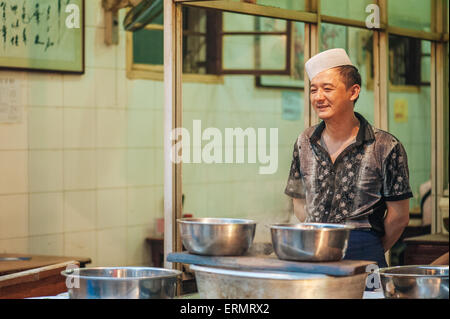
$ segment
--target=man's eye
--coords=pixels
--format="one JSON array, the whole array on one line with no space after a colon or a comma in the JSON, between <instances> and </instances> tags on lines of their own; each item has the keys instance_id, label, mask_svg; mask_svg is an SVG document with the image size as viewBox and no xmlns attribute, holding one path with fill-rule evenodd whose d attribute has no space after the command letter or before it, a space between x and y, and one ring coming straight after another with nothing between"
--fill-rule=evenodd
<instances>
[{"instance_id":1,"label":"man's eye","mask_svg":"<svg viewBox=\"0 0 450 319\"><path fill-rule=\"evenodd\" d=\"M314 94L318 91L316 90L311 90L310 93L312 94Z\"/></svg>"}]
</instances>

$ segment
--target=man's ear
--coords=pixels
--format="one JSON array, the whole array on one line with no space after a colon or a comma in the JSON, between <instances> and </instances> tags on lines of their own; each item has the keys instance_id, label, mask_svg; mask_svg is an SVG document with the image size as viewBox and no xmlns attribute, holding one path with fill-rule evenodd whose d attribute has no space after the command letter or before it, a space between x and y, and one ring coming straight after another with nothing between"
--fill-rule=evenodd
<instances>
[{"instance_id":1,"label":"man's ear","mask_svg":"<svg viewBox=\"0 0 450 319\"><path fill-rule=\"evenodd\" d=\"M350 100L354 102L359 96L361 88L358 84L354 84L350 89L351 94L350 99Z\"/></svg>"}]
</instances>

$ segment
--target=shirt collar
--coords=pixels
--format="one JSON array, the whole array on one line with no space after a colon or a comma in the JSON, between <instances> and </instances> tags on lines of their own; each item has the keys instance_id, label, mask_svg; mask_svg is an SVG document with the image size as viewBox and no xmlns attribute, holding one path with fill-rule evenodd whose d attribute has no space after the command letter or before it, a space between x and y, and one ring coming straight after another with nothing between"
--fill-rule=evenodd
<instances>
[{"instance_id":1,"label":"shirt collar","mask_svg":"<svg viewBox=\"0 0 450 319\"><path fill-rule=\"evenodd\" d=\"M361 145L365 142L370 142L376 139L373 130L371 126L363 116L356 112L355 111L355 115L358 119L360 123L360 127L357 134L356 139L356 144ZM320 138L322 133L325 128L325 122L323 121L318 124L316 128L312 134L309 141L313 144L317 142Z\"/></svg>"}]
</instances>

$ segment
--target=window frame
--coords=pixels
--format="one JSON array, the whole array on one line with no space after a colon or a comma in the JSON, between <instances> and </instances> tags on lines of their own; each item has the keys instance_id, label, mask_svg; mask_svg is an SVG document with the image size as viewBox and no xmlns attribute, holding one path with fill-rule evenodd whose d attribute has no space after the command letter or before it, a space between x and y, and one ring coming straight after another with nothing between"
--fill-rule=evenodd
<instances>
[{"instance_id":1,"label":"window frame","mask_svg":"<svg viewBox=\"0 0 450 319\"><path fill-rule=\"evenodd\" d=\"M436 72L446 66L448 35L448 1L442 0L430 0L432 5L431 16L432 25L431 32L427 32L389 26L387 12L387 0L377 0L376 4L380 7L380 27L374 30L373 48L374 56L374 125L384 130L388 130L388 96L389 90L388 59L388 35L392 34L423 39L432 41L431 54L431 99L430 103L432 118L432 161L432 233L440 232L442 222L438 217L437 210L438 198L442 196L444 188L442 175L443 171L443 141L444 111L448 109L448 105L444 106L445 95L449 96L444 74ZM202 7L231 12L249 14L305 22L308 34L305 33L305 60L318 52L318 46L320 27L321 22L340 24L359 27L365 27L364 21L325 16L320 15L320 0L308 0L306 8L307 12L268 7L252 3L244 2L209 0L198 1L188 0L167 0L168 5L165 9L165 21L167 28L164 39L170 40L166 48L176 53L181 43L179 30L180 8L185 5ZM166 167L165 181L170 184L165 189L165 216L167 223L165 230L165 254L175 251L181 251L181 238L176 226L176 219L181 217L182 211L182 163L175 164L169 162ZM180 82L181 78L179 66L182 62L180 55L176 54L172 56L165 56L165 71L167 77L165 83L165 96L170 98L165 100L165 110L168 114L165 135L174 127L182 127L182 103ZM308 94L304 94L305 98L304 103L305 123L308 127L319 122L312 110ZM170 140L165 143L165 157L168 162L170 156ZM305 74L305 92L309 92L309 83ZM180 267L179 265L167 263L166 267Z\"/></svg>"},{"instance_id":2,"label":"window frame","mask_svg":"<svg viewBox=\"0 0 450 319\"><path fill-rule=\"evenodd\" d=\"M133 60L133 32L126 31L126 75L128 79L142 79L149 80L164 81L164 65L155 65L139 63L135 63ZM224 83L224 77L220 74L201 74L183 73L182 78L183 82L194 82L201 83L220 84ZM164 26L159 24L148 24L143 28L147 30L157 30L164 31Z\"/></svg>"}]
</instances>

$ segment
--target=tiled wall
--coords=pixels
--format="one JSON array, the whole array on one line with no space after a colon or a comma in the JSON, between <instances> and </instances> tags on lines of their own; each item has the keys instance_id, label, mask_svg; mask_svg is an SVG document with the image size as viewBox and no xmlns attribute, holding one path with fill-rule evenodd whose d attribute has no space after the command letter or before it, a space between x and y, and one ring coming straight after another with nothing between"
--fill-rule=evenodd
<instances>
[{"instance_id":1,"label":"tiled wall","mask_svg":"<svg viewBox=\"0 0 450 319\"><path fill-rule=\"evenodd\" d=\"M120 45L109 47L103 44L103 16L100 0L88 0L86 4L86 71L84 75L69 75L25 72L1 72L0 77L17 79L21 86L22 122L14 124L0 124L0 252L80 256L92 257L92 266L144 265L149 263L151 253L145 243L145 237L153 234L155 219L163 216L163 81L127 80L125 69L125 31L120 31ZM291 161L293 144L297 136L303 129L303 115L293 122L282 119L282 95L280 90L255 89L253 76L228 76L223 85L183 83L183 126L191 130L193 119L201 119L203 128L213 126L222 130L226 127L278 128L278 170L272 175L258 175L258 164L187 164L183 166L183 191L186 196L185 211L197 217L226 217L255 218L258 222L256 241L267 241L269 233L263 225L284 220L288 217L289 201L283 193Z\"/></svg>"},{"instance_id":2,"label":"tiled wall","mask_svg":"<svg viewBox=\"0 0 450 319\"><path fill-rule=\"evenodd\" d=\"M86 4L86 69L84 75L74 75L1 71L0 78L15 78L21 84L22 122L14 124L0 124L0 252L80 256L93 258L92 266L149 264L150 253L144 238L154 232L154 219L163 216L162 130L163 84L159 82L126 80L125 66L125 32L121 29L119 46L104 46L103 13L101 9L101 0L88 0Z\"/></svg>"},{"instance_id":3,"label":"tiled wall","mask_svg":"<svg viewBox=\"0 0 450 319\"><path fill-rule=\"evenodd\" d=\"M431 101L430 91L430 87L421 87L419 92L415 93L397 92L391 92L389 96L389 131L397 137L403 144L407 153L410 176L410 183L414 197L410 201L410 207L420 206L421 197L419 191L420 185L428 181L431 177L431 109L430 105ZM394 104L397 99L406 101L407 105L408 118L406 122L396 122L394 119Z\"/></svg>"},{"instance_id":4,"label":"tiled wall","mask_svg":"<svg viewBox=\"0 0 450 319\"><path fill-rule=\"evenodd\" d=\"M163 216L163 81L127 80L125 68L125 32L121 30L119 46L104 46L103 14L100 0L88 0L86 4L86 69L84 75L70 75L24 72L1 72L0 77L13 78L20 82L23 108L22 121L16 124L0 124L0 252L79 256L91 257L93 266L145 265L150 263L150 252L144 239L155 231L155 219ZM292 154L292 146L303 125L303 117L294 122L281 119L281 91L254 89L254 77L226 77L223 85L189 83L183 84L184 114L184 126L190 130L193 119L202 119L204 125L217 127L222 130L226 127L279 127L279 170L271 176L259 175L255 164L185 165L183 190L186 195L185 212L190 212L197 216L227 216L255 218L262 221L285 219L287 198L283 193ZM261 225L256 239L268 240L266 229Z\"/></svg>"},{"instance_id":5,"label":"tiled wall","mask_svg":"<svg viewBox=\"0 0 450 319\"><path fill-rule=\"evenodd\" d=\"M192 120L201 120L202 129L215 126L221 130L223 141L225 128L265 128L267 141L269 137L269 128L278 128L278 166L275 174L259 175L259 167L263 166L256 155L256 163L210 164L205 163L197 164L183 164L183 192L185 196L185 212L190 213L197 217L217 217L250 218L258 221L255 240L259 242L270 242L270 231L263 225L278 222L286 222L289 217L289 199L284 193L292 158L293 145L298 135L304 128L303 110L297 120L292 121L283 119L282 108L282 90L254 88L254 80L252 76L229 76L224 79L224 85L212 85L206 86L201 84L187 83L183 84L183 126L192 132ZM303 104L303 93L296 92L301 105ZM203 145L209 143L204 140Z\"/></svg>"}]
</instances>

